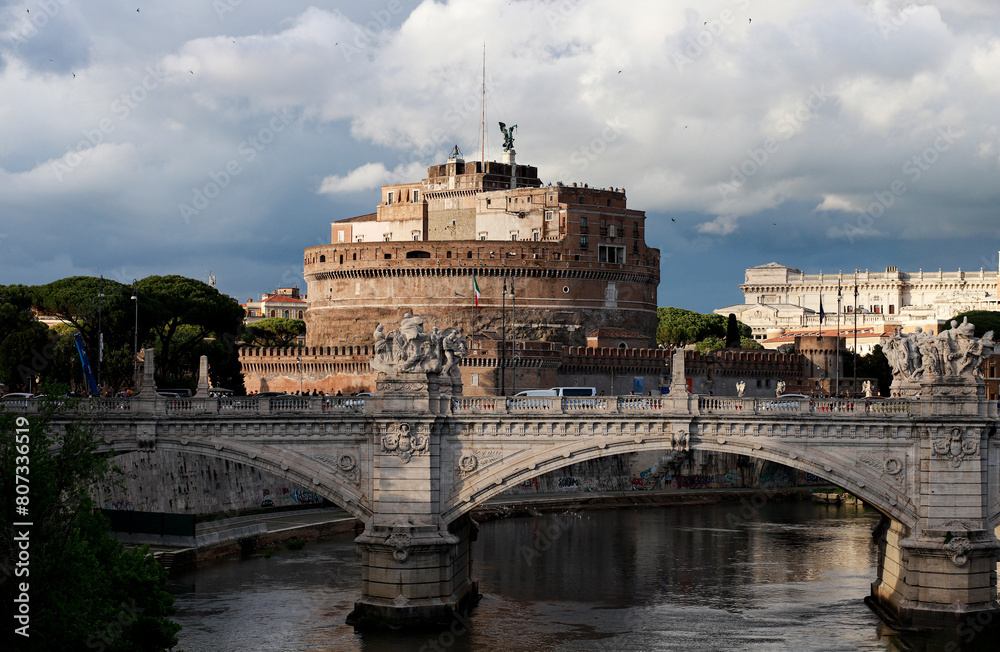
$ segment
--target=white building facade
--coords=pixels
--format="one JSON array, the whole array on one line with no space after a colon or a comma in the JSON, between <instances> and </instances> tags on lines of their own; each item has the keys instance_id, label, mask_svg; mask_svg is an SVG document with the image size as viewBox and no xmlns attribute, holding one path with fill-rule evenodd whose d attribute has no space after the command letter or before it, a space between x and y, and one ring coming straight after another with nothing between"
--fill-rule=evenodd
<instances>
[{"instance_id":1,"label":"white building facade","mask_svg":"<svg viewBox=\"0 0 1000 652\"><path fill-rule=\"evenodd\" d=\"M890 330L898 326L908 332L918 327L937 333L939 323L960 312L975 310L998 310L999 281L997 271L976 270L900 272L895 266L878 272L869 271L807 274L800 270L773 262L747 269L744 283L739 286L744 295L744 303L717 309L716 314L735 314L739 320L752 328L754 340L763 341L779 338L794 331L805 329L834 329L837 319L839 293L840 323L843 329L869 327L875 330ZM825 316L821 325L821 309Z\"/></svg>"}]
</instances>

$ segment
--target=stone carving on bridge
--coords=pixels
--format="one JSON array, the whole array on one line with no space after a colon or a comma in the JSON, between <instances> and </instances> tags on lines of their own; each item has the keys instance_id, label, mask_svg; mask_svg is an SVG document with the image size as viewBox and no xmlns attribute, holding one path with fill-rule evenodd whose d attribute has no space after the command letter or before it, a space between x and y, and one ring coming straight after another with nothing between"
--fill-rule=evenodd
<instances>
[{"instance_id":1,"label":"stone carving on bridge","mask_svg":"<svg viewBox=\"0 0 1000 652\"><path fill-rule=\"evenodd\" d=\"M737 393L739 398L743 398L746 388L746 382L742 380L736 384Z\"/></svg>"},{"instance_id":2,"label":"stone carving on bridge","mask_svg":"<svg viewBox=\"0 0 1000 652\"><path fill-rule=\"evenodd\" d=\"M463 476L467 475L491 465L499 461L503 458L503 454L502 450L491 449L493 450L474 450L470 453L465 454L461 456L458 462L458 466L460 471Z\"/></svg>"},{"instance_id":3,"label":"stone carving on bridge","mask_svg":"<svg viewBox=\"0 0 1000 652\"><path fill-rule=\"evenodd\" d=\"M687 431L679 431L671 434L671 442L673 450L682 451L689 451L690 435Z\"/></svg>"},{"instance_id":4,"label":"stone carving on bridge","mask_svg":"<svg viewBox=\"0 0 1000 652\"><path fill-rule=\"evenodd\" d=\"M982 361L993 354L996 347L993 332L989 331L981 338L974 337L974 326L964 317L961 325L953 319L950 329L935 335L923 332L921 328L910 334L896 333L886 342L885 353L896 381L908 381L912 382L931 381L942 376L950 376L978 382L982 382Z\"/></svg>"},{"instance_id":5,"label":"stone carving on bridge","mask_svg":"<svg viewBox=\"0 0 1000 652\"><path fill-rule=\"evenodd\" d=\"M897 484L901 485L905 485L905 464L902 458L892 454L880 453L867 451L863 451L858 454L858 461L870 468L877 473L893 481Z\"/></svg>"},{"instance_id":6,"label":"stone carving on bridge","mask_svg":"<svg viewBox=\"0 0 1000 652\"><path fill-rule=\"evenodd\" d=\"M136 444L138 449L144 451L155 451L156 436L155 431L156 427L156 423L139 423L136 427Z\"/></svg>"},{"instance_id":7,"label":"stone carving on bridge","mask_svg":"<svg viewBox=\"0 0 1000 652\"><path fill-rule=\"evenodd\" d=\"M397 561L402 563L406 561L412 541L410 535L403 533L393 533L386 538L386 544L393 549L393 558Z\"/></svg>"},{"instance_id":8,"label":"stone carving on bridge","mask_svg":"<svg viewBox=\"0 0 1000 652\"><path fill-rule=\"evenodd\" d=\"M951 537L944 545L945 549L952 554L952 561L956 567L964 567L968 562L968 556L971 549L971 545L970 540L966 537L958 536L960 537Z\"/></svg>"},{"instance_id":9,"label":"stone carving on bridge","mask_svg":"<svg viewBox=\"0 0 1000 652\"><path fill-rule=\"evenodd\" d=\"M932 443L933 451L936 455L949 458L949 463L952 468L959 468L965 459L974 457L979 453L980 443L977 439L965 439L965 434L961 428L953 427L948 435L935 438Z\"/></svg>"},{"instance_id":10,"label":"stone carving on bridge","mask_svg":"<svg viewBox=\"0 0 1000 652\"><path fill-rule=\"evenodd\" d=\"M338 456L321 454L315 456L316 459L335 469L335 471L355 484L360 483L360 471L357 465L357 460L353 455L345 453Z\"/></svg>"},{"instance_id":11,"label":"stone carving on bridge","mask_svg":"<svg viewBox=\"0 0 1000 652\"><path fill-rule=\"evenodd\" d=\"M786 384L784 380L779 380L776 385L776 396L780 396L784 392L786 388Z\"/></svg>"},{"instance_id":12,"label":"stone carving on bridge","mask_svg":"<svg viewBox=\"0 0 1000 652\"><path fill-rule=\"evenodd\" d=\"M404 464L409 462L413 456L428 451L428 437L418 434L411 434L411 426L406 423L394 423L386 427L386 433L381 438L382 453L396 453L400 457Z\"/></svg>"},{"instance_id":13,"label":"stone carving on bridge","mask_svg":"<svg viewBox=\"0 0 1000 652\"><path fill-rule=\"evenodd\" d=\"M380 323L373 334L375 352L371 364L375 370L396 378L402 373L424 373L439 374L443 376L460 375L456 365L468 354L467 340L457 328L449 327L440 332L436 326L431 333L424 333L424 321L422 317L406 313L400 323L400 327L387 333Z\"/></svg>"}]
</instances>

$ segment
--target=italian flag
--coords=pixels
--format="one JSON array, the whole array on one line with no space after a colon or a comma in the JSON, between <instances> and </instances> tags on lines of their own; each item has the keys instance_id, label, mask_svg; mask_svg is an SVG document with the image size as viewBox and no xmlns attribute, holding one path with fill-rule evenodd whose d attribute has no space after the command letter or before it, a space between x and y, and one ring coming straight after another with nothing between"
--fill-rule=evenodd
<instances>
[{"instance_id":1,"label":"italian flag","mask_svg":"<svg viewBox=\"0 0 1000 652\"><path fill-rule=\"evenodd\" d=\"M481 294L481 292L476 279L475 274L473 278L474 284L474 307L478 307L479 302Z\"/></svg>"}]
</instances>

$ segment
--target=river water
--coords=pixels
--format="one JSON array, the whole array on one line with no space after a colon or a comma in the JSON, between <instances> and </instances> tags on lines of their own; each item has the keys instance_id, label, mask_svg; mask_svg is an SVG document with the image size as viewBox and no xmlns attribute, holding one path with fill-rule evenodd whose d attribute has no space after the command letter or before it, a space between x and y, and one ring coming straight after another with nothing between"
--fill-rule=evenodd
<instances>
[{"instance_id":1,"label":"river water","mask_svg":"<svg viewBox=\"0 0 1000 652\"><path fill-rule=\"evenodd\" d=\"M360 586L360 568L350 534L307 546L300 551L279 550L274 556L223 560L176 576L171 583L182 628L178 649L188 652L282 651L579 650L926 650L923 641L898 638L862 603L877 572L870 532L879 515L863 508L768 501L758 496L754 503L588 511L506 519L484 523L475 548L474 575L484 596L468 621L457 621L450 632L413 634L360 634L344 624ZM976 649L1000 649L1000 641L985 632L973 640ZM929 649L958 650L941 643Z\"/></svg>"}]
</instances>

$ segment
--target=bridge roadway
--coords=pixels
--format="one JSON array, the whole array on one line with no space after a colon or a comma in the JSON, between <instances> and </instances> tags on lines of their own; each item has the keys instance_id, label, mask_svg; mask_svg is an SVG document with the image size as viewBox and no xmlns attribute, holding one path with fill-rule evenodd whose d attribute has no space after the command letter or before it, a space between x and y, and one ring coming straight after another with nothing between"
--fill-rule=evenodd
<instances>
[{"instance_id":1,"label":"bridge roadway","mask_svg":"<svg viewBox=\"0 0 1000 652\"><path fill-rule=\"evenodd\" d=\"M366 524L356 542L363 561L363 595L349 621L360 626L444 622L479 599L470 559L477 528L468 511L528 478L588 459L643 450L716 451L775 461L822 477L860 497L886 515L874 535L879 545L879 571L869 599L882 615L900 627L947 626L965 614L999 616L996 563L1000 546L993 531L1000 525L1000 437L996 437L997 406L975 397L934 396L916 400L766 400L696 396L681 392L667 397L462 397L437 392L434 383L413 383L411 387L370 397L166 399L147 391L133 399L90 399L77 404L73 414L93 422L104 448L117 454L158 449L202 454L250 465L310 487ZM34 413L33 402L5 407Z\"/></svg>"}]
</instances>

